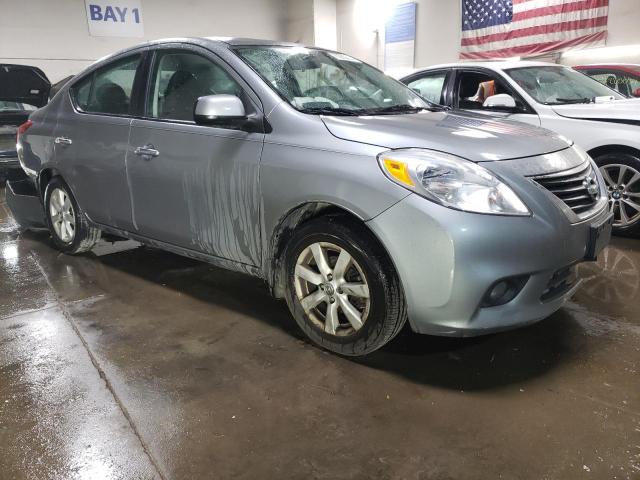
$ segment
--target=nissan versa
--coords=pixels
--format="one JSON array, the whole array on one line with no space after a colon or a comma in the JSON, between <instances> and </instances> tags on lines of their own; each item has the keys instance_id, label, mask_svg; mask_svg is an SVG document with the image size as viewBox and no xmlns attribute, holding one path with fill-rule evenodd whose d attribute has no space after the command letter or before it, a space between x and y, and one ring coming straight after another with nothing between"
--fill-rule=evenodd
<instances>
[{"instance_id":1,"label":"nissan versa","mask_svg":"<svg viewBox=\"0 0 640 480\"><path fill-rule=\"evenodd\" d=\"M285 298L297 323L314 343L347 356L367 354L393 339L407 320L415 332L451 336L478 335L536 322L560 308L579 286L572 271L577 263L594 259L610 238L611 222L604 182L589 156L565 138L541 128L469 114L452 114L428 103L407 87L352 57L327 50L255 40L202 38L155 41L117 53L94 64L63 87L46 107L36 110L19 130L18 154L28 180L8 183L7 202L20 222L34 226L40 210L57 248L71 254L88 251L103 233L129 238L265 279L277 298Z\"/></svg>"}]
</instances>

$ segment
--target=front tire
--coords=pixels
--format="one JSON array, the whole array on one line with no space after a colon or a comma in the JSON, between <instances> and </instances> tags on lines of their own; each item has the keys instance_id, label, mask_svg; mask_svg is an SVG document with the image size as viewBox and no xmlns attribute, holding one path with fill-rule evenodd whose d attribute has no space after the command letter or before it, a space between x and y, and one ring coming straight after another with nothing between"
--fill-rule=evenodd
<instances>
[{"instance_id":1,"label":"front tire","mask_svg":"<svg viewBox=\"0 0 640 480\"><path fill-rule=\"evenodd\" d=\"M296 231L290 241L285 253L285 263L287 283L286 297L289 308L296 321L305 334L316 344L333 352L349 356L361 356L375 351L390 341L402 328L407 318L404 296L398 276L387 254L372 234L363 226L350 222L339 216L330 216L310 220Z\"/></svg>"},{"instance_id":2,"label":"front tire","mask_svg":"<svg viewBox=\"0 0 640 480\"><path fill-rule=\"evenodd\" d=\"M601 155L594 159L604 178L608 191L610 208L614 215L613 232L622 235L636 236L640 235L640 157L628 153L614 152Z\"/></svg>"},{"instance_id":3,"label":"front tire","mask_svg":"<svg viewBox=\"0 0 640 480\"><path fill-rule=\"evenodd\" d=\"M90 226L86 218L81 212L75 199L66 183L59 177L53 177L46 187L44 198L45 214L54 245L60 250L69 254L78 254L91 250L99 239L101 234L100 230Z\"/></svg>"}]
</instances>

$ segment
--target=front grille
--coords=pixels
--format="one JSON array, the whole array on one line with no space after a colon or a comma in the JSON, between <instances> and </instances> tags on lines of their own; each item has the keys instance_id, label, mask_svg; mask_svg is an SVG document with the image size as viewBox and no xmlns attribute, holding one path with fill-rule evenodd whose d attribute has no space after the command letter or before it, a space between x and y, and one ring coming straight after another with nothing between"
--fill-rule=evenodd
<instances>
[{"instance_id":1,"label":"front grille","mask_svg":"<svg viewBox=\"0 0 640 480\"><path fill-rule=\"evenodd\" d=\"M566 171L551 174L531 177L533 180L560 199L572 210L577 214L585 212L593 208L597 202L600 196L600 191L595 172L590 163L586 163Z\"/></svg>"}]
</instances>

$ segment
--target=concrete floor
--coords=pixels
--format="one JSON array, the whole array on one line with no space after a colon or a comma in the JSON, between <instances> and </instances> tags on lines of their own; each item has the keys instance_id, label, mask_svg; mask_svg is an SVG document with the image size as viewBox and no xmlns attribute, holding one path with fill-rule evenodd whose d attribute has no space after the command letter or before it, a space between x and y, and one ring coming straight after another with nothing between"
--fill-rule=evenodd
<instances>
[{"instance_id":1,"label":"concrete floor","mask_svg":"<svg viewBox=\"0 0 640 480\"><path fill-rule=\"evenodd\" d=\"M390 345L366 359L350 360L330 355L308 344L297 330L284 304L271 299L262 282L166 253L129 244L101 244L91 255L68 257L52 249L46 234L20 233L0 199L0 477L4 479L273 478L359 479L628 479L640 477L640 240L616 239L597 264L581 266L586 283L573 302L547 320L526 329L474 339L438 339L404 332Z\"/></svg>"}]
</instances>

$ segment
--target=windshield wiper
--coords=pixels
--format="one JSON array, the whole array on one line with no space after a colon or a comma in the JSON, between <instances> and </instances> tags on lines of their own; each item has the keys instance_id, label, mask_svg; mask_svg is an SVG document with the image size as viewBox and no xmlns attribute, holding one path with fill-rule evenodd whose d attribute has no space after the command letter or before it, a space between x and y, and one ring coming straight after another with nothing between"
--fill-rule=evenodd
<instances>
[{"instance_id":1,"label":"windshield wiper","mask_svg":"<svg viewBox=\"0 0 640 480\"><path fill-rule=\"evenodd\" d=\"M299 111L310 114L323 115L349 116L354 116L361 115L362 110L354 110L342 108L320 107L312 107L308 108L304 108Z\"/></svg>"},{"instance_id":2,"label":"windshield wiper","mask_svg":"<svg viewBox=\"0 0 640 480\"><path fill-rule=\"evenodd\" d=\"M560 102L563 104L574 104L589 103L593 103L593 98L584 98L574 99L560 98L556 98L556 102Z\"/></svg>"},{"instance_id":3,"label":"windshield wiper","mask_svg":"<svg viewBox=\"0 0 640 480\"><path fill-rule=\"evenodd\" d=\"M385 107L371 108L363 110L361 114L368 115L372 115L392 113L416 113L423 110L428 109L428 107L418 107L406 104L402 104L400 105L393 105Z\"/></svg>"},{"instance_id":4,"label":"windshield wiper","mask_svg":"<svg viewBox=\"0 0 640 480\"><path fill-rule=\"evenodd\" d=\"M417 107L406 104L401 105L395 105L384 107L360 109L352 109L325 107L311 107L300 109L304 113L323 115L332 115L357 116L380 115L396 113L416 113L423 110L431 110L431 107ZM435 109L440 110L440 107L432 107Z\"/></svg>"}]
</instances>

